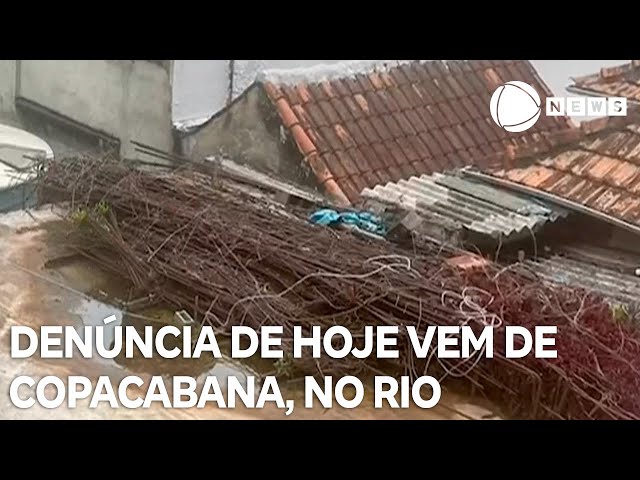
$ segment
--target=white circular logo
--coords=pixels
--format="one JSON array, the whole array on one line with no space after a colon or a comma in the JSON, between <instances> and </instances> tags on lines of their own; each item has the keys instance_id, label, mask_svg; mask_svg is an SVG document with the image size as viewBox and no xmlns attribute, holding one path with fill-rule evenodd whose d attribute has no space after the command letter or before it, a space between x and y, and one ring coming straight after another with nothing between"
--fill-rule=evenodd
<instances>
[{"instance_id":1,"label":"white circular logo","mask_svg":"<svg viewBox=\"0 0 640 480\"><path fill-rule=\"evenodd\" d=\"M540 116L541 112L541 101L539 95L532 86L520 81L510 81L498 87L491 97L490 106L491 115L495 123L508 132L522 132L528 129L534 125Z\"/></svg>"}]
</instances>

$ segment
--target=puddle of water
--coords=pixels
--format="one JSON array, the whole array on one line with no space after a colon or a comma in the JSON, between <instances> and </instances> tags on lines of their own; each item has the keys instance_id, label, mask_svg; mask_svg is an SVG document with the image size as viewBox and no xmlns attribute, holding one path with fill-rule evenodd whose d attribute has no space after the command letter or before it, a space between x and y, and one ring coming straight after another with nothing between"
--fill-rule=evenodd
<instances>
[{"instance_id":1,"label":"puddle of water","mask_svg":"<svg viewBox=\"0 0 640 480\"><path fill-rule=\"evenodd\" d=\"M134 358L126 358L124 352L115 359L115 363L133 372L164 376L187 375L195 377L199 384L203 384L207 376L215 376L220 386L225 391L228 387L229 377L236 377L245 389L248 383L248 377L260 374L248 366L244 367L241 363L225 359L214 359L205 355L199 359L185 359L181 358L165 359L159 356L155 351L153 358L144 358L136 348ZM71 312L79 316L85 326L105 326L105 347L109 348L113 345L115 326L133 326L142 334L145 326L151 325L155 331L165 325L178 323L170 310L160 308L148 309L140 313L149 320L145 320L135 315L131 316L116 307L107 304L94 299L84 299ZM104 325L103 319L112 315L116 315L116 321ZM226 342L220 341L220 347L223 352L230 349Z\"/></svg>"},{"instance_id":2,"label":"puddle of water","mask_svg":"<svg viewBox=\"0 0 640 480\"><path fill-rule=\"evenodd\" d=\"M84 326L96 327L99 326L104 326L104 347L108 349L112 347L115 335L115 327L121 325L124 317L124 313L116 307L93 299L83 298L75 307L70 309L70 313L74 314L79 316ZM104 325L104 319L112 315L116 316L116 320L108 324ZM77 328L83 341L84 339L84 328ZM113 361L96 356L100 361L112 363ZM93 348L95 349L96 343L96 339L94 334L93 339Z\"/></svg>"}]
</instances>

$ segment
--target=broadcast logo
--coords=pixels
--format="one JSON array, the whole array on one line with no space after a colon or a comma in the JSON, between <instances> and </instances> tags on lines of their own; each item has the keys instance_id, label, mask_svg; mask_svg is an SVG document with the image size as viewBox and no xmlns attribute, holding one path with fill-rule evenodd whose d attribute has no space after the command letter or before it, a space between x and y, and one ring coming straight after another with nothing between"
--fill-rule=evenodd
<instances>
[{"instance_id":1,"label":"broadcast logo","mask_svg":"<svg viewBox=\"0 0 640 480\"><path fill-rule=\"evenodd\" d=\"M542 113L542 103L539 95L531 85L520 81L510 81L497 88L491 97L490 106L491 117L497 125L509 132L515 133L527 130L537 122ZM546 97L545 112L547 116L592 117L599 116L627 116L627 97L589 97L578 96L574 97Z\"/></svg>"}]
</instances>

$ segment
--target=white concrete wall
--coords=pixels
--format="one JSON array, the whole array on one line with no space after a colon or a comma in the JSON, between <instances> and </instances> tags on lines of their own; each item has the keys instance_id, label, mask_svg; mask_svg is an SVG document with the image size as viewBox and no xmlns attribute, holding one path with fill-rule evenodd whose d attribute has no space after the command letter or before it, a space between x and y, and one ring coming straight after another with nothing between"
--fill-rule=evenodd
<instances>
[{"instance_id":1,"label":"white concrete wall","mask_svg":"<svg viewBox=\"0 0 640 480\"><path fill-rule=\"evenodd\" d=\"M229 72L229 60L174 60L173 97L173 121L177 123L183 123L209 117L223 108L226 104L229 94L230 83ZM341 60L234 60L233 98L244 91L254 81L257 74L264 69L281 68L294 68L335 63Z\"/></svg>"},{"instance_id":2,"label":"white concrete wall","mask_svg":"<svg viewBox=\"0 0 640 480\"><path fill-rule=\"evenodd\" d=\"M0 113L13 112L15 109L15 101L14 103L15 93L16 65L16 60L0 60Z\"/></svg>"},{"instance_id":3,"label":"white concrete wall","mask_svg":"<svg viewBox=\"0 0 640 480\"><path fill-rule=\"evenodd\" d=\"M22 60L18 62L19 80L15 94L91 127L103 131L120 139L126 155L132 150L129 142L133 140L170 152L174 146L171 130L171 82L170 73L160 65L143 60Z\"/></svg>"},{"instance_id":4,"label":"white concrete wall","mask_svg":"<svg viewBox=\"0 0 640 480\"><path fill-rule=\"evenodd\" d=\"M172 110L173 120L177 122L189 122L208 118L215 111L223 107L228 97L229 76L227 60L175 60L173 72L173 87Z\"/></svg>"}]
</instances>

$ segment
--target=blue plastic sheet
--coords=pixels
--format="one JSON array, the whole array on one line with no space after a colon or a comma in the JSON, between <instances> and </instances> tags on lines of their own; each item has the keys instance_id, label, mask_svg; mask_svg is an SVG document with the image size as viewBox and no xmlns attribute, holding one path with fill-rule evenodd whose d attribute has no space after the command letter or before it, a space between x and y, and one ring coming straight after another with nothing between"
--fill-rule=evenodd
<instances>
[{"instance_id":1,"label":"blue plastic sheet","mask_svg":"<svg viewBox=\"0 0 640 480\"><path fill-rule=\"evenodd\" d=\"M367 211L355 212L349 211L345 212L341 212L331 209L320 209L309 216L309 222L320 225L330 226L343 224L354 226L364 231L378 235L385 236L387 232L383 221L377 216Z\"/></svg>"}]
</instances>

